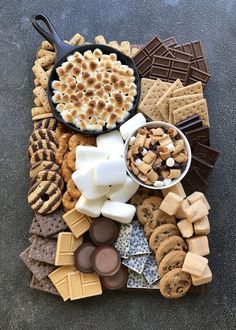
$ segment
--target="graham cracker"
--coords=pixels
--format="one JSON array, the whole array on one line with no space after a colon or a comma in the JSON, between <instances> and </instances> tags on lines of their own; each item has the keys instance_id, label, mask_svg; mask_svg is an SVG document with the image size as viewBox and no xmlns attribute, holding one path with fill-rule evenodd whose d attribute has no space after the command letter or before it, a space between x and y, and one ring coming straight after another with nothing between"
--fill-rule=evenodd
<instances>
[{"instance_id":1,"label":"graham cracker","mask_svg":"<svg viewBox=\"0 0 236 330\"><path fill-rule=\"evenodd\" d=\"M68 232L60 232L58 236L57 243L55 265L60 266L65 266L74 265L74 253L77 248L81 245L83 241L83 237L81 236L77 239L72 233Z\"/></svg>"},{"instance_id":2,"label":"graham cracker","mask_svg":"<svg viewBox=\"0 0 236 330\"><path fill-rule=\"evenodd\" d=\"M50 265L40 261L33 259L29 257L29 252L31 248L31 246L29 246L26 250L21 253L20 256L21 259L33 274L37 279L39 281L43 279L49 275L55 268L53 265Z\"/></svg>"},{"instance_id":3,"label":"graham cracker","mask_svg":"<svg viewBox=\"0 0 236 330\"><path fill-rule=\"evenodd\" d=\"M44 238L37 236L34 239L29 252L29 257L46 263L53 264L54 266L55 262L56 250L56 246L57 242L56 239L46 238Z\"/></svg>"},{"instance_id":4,"label":"graham cracker","mask_svg":"<svg viewBox=\"0 0 236 330\"><path fill-rule=\"evenodd\" d=\"M69 287L68 280L68 274L75 271L77 269L73 266L63 266L58 268L50 274L48 276L49 278L52 282L63 299L65 301L69 299L70 297Z\"/></svg>"},{"instance_id":5,"label":"graham cracker","mask_svg":"<svg viewBox=\"0 0 236 330\"><path fill-rule=\"evenodd\" d=\"M172 92L172 97L176 97L185 95L196 94L202 94L203 92L202 84L199 80L199 82L195 83L179 89Z\"/></svg>"},{"instance_id":6,"label":"graham cracker","mask_svg":"<svg viewBox=\"0 0 236 330\"><path fill-rule=\"evenodd\" d=\"M149 90L148 92L139 106L139 111L141 112L153 120L163 120L163 118L157 106L161 98L170 87L169 87L163 82L159 79L157 79L153 85Z\"/></svg>"},{"instance_id":7,"label":"graham cracker","mask_svg":"<svg viewBox=\"0 0 236 330\"><path fill-rule=\"evenodd\" d=\"M141 81L141 89L139 103L140 105L141 103L147 94L148 92L156 81L156 80L151 79L147 78L142 78Z\"/></svg>"},{"instance_id":8,"label":"graham cracker","mask_svg":"<svg viewBox=\"0 0 236 330\"><path fill-rule=\"evenodd\" d=\"M169 101L169 123L173 124L174 123L173 118L173 111L186 105L193 103L202 99L203 99L203 94L193 94L191 95L187 95L176 97L171 97Z\"/></svg>"},{"instance_id":9,"label":"graham cracker","mask_svg":"<svg viewBox=\"0 0 236 330\"><path fill-rule=\"evenodd\" d=\"M57 290L49 278L47 277L39 281L33 274L30 284L30 287L35 289L50 293L57 295L59 295L58 291Z\"/></svg>"},{"instance_id":10,"label":"graham cracker","mask_svg":"<svg viewBox=\"0 0 236 330\"><path fill-rule=\"evenodd\" d=\"M80 271L76 271L68 274L68 278L70 297L71 300L75 300L93 296L102 294L101 282L100 281L98 274L94 273L89 274L81 273Z\"/></svg>"},{"instance_id":11,"label":"graham cracker","mask_svg":"<svg viewBox=\"0 0 236 330\"><path fill-rule=\"evenodd\" d=\"M173 115L174 119L174 123L176 124L183 120L192 116L196 114L198 114L202 120L203 126L210 126L209 123L208 111L206 99L203 99L201 100L185 106L176 110L174 110Z\"/></svg>"},{"instance_id":12,"label":"graham cracker","mask_svg":"<svg viewBox=\"0 0 236 330\"><path fill-rule=\"evenodd\" d=\"M156 106L156 110L158 109L162 115L166 122L167 121L169 120L169 100L171 96L172 92L182 87L184 87L183 86L180 80L178 78L165 92L161 97L157 103Z\"/></svg>"}]
</instances>

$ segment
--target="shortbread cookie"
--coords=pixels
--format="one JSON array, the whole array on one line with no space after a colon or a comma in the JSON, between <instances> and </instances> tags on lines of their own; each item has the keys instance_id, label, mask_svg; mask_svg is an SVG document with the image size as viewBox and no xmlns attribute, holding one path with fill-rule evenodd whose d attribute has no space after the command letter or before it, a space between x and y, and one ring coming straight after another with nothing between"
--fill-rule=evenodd
<instances>
[{"instance_id":1,"label":"shortbread cookie","mask_svg":"<svg viewBox=\"0 0 236 330\"><path fill-rule=\"evenodd\" d=\"M182 268L186 254L186 252L180 250L178 251L172 251L167 254L162 260L159 265L159 273L161 277L162 277L168 272L173 269L178 268Z\"/></svg>"},{"instance_id":2,"label":"shortbread cookie","mask_svg":"<svg viewBox=\"0 0 236 330\"><path fill-rule=\"evenodd\" d=\"M55 162L55 152L51 149L37 149L34 154L31 156L30 161L31 166L35 163L41 161L50 161Z\"/></svg>"},{"instance_id":3,"label":"shortbread cookie","mask_svg":"<svg viewBox=\"0 0 236 330\"><path fill-rule=\"evenodd\" d=\"M32 209L36 212L42 214L48 214L52 212L58 208L61 203L61 200L62 196L60 188L54 183L49 181L42 181L39 183L35 183L30 189L28 195L28 201Z\"/></svg>"},{"instance_id":4,"label":"shortbread cookie","mask_svg":"<svg viewBox=\"0 0 236 330\"><path fill-rule=\"evenodd\" d=\"M172 236L165 239L165 240L161 242L159 247L156 252L156 258L159 263L161 262L165 255L171 251L176 250L181 250L186 252L187 251L187 247L186 244L182 238L178 236Z\"/></svg>"},{"instance_id":5,"label":"shortbread cookie","mask_svg":"<svg viewBox=\"0 0 236 330\"><path fill-rule=\"evenodd\" d=\"M29 160L35 152L40 149L49 149L51 150L55 153L57 149L57 148L56 144L48 140L38 140L29 145L28 152L28 154Z\"/></svg>"},{"instance_id":6,"label":"shortbread cookie","mask_svg":"<svg viewBox=\"0 0 236 330\"><path fill-rule=\"evenodd\" d=\"M51 171L59 173L60 172L60 168L55 162L49 161L41 161L32 165L31 169L30 170L30 177L31 179L37 176L39 172L46 170L51 170Z\"/></svg>"},{"instance_id":7,"label":"shortbread cookie","mask_svg":"<svg viewBox=\"0 0 236 330\"><path fill-rule=\"evenodd\" d=\"M170 299L175 298L179 298L186 294L190 288L191 284L191 277L189 273L183 272L181 268L175 268L167 273L161 278L160 283L160 292L165 298Z\"/></svg>"},{"instance_id":8,"label":"shortbread cookie","mask_svg":"<svg viewBox=\"0 0 236 330\"><path fill-rule=\"evenodd\" d=\"M165 224L171 224L176 225L176 220L174 216L171 216L162 211L162 210L159 209L153 212L153 216L148 219L147 220L144 226L144 232L146 237L147 237L148 239L155 229L156 228Z\"/></svg>"},{"instance_id":9,"label":"shortbread cookie","mask_svg":"<svg viewBox=\"0 0 236 330\"><path fill-rule=\"evenodd\" d=\"M42 181L47 181L54 182L61 190L62 191L64 187L64 183L62 177L56 172L48 170L44 170L44 171L39 172L37 176L35 176L31 181L31 183L32 187L35 183L39 183Z\"/></svg>"},{"instance_id":10,"label":"shortbread cookie","mask_svg":"<svg viewBox=\"0 0 236 330\"><path fill-rule=\"evenodd\" d=\"M45 113L37 115L36 115L32 117L32 120L36 122L36 121L46 119L53 118L53 114L51 113Z\"/></svg>"},{"instance_id":11,"label":"shortbread cookie","mask_svg":"<svg viewBox=\"0 0 236 330\"><path fill-rule=\"evenodd\" d=\"M153 252L157 252L156 251L159 247L162 241L171 236L179 236L179 231L177 227L175 225L171 224L165 224L156 228L150 236L149 245Z\"/></svg>"},{"instance_id":12,"label":"shortbread cookie","mask_svg":"<svg viewBox=\"0 0 236 330\"><path fill-rule=\"evenodd\" d=\"M49 119L45 119L35 122L34 124L34 128L35 130L40 129L49 129L55 131L58 125L58 123L56 119L54 118L47 118Z\"/></svg>"},{"instance_id":13,"label":"shortbread cookie","mask_svg":"<svg viewBox=\"0 0 236 330\"><path fill-rule=\"evenodd\" d=\"M41 128L43 129L38 129L33 132L30 137L29 142L31 144L36 141L43 140L48 140L56 144L57 146L57 141L56 134L53 130L47 129Z\"/></svg>"}]
</instances>

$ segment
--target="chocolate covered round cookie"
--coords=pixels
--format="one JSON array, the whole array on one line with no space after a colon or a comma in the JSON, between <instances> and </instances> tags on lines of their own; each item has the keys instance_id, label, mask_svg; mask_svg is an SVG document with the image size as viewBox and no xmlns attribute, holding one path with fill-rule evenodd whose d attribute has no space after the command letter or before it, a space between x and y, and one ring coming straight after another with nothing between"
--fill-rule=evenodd
<instances>
[{"instance_id":1,"label":"chocolate covered round cookie","mask_svg":"<svg viewBox=\"0 0 236 330\"><path fill-rule=\"evenodd\" d=\"M49 149L38 149L40 150L36 150L34 154L32 156L30 160L31 166L35 163L39 162L40 161L50 161L55 162L55 152L53 150Z\"/></svg>"},{"instance_id":2,"label":"chocolate covered round cookie","mask_svg":"<svg viewBox=\"0 0 236 330\"><path fill-rule=\"evenodd\" d=\"M119 252L113 247L109 245L101 245L94 250L92 254L92 262L94 271L98 273L99 275L104 276L112 276L116 274L119 270L121 266L121 259L119 255Z\"/></svg>"},{"instance_id":3,"label":"chocolate covered round cookie","mask_svg":"<svg viewBox=\"0 0 236 330\"><path fill-rule=\"evenodd\" d=\"M64 182L61 176L56 172L48 170L43 170L45 171L40 171L31 181L31 186L33 186L36 182L38 183L42 181L47 181L54 182L61 190L62 191L64 187Z\"/></svg>"},{"instance_id":4,"label":"chocolate covered round cookie","mask_svg":"<svg viewBox=\"0 0 236 330\"><path fill-rule=\"evenodd\" d=\"M56 136L56 133L53 131L54 130L41 128L36 130L31 134L29 141L30 145L31 144L36 141L44 140L48 140L52 142L57 145L58 144Z\"/></svg>"},{"instance_id":5,"label":"chocolate covered round cookie","mask_svg":"<svg viewBox=\"0 0 236 330\"><path fill-rule=\"evenodd\" d=\"M121 289L125 287L128 279L128 268L123 265L122 265L118 272L115 275L106 277L100 277L101 282L103 286L111 290L117 290Z\"/></svg>"},{"instance_id":6,"label":"chocolate covered round cookie","mask_svg":"<svg viewBox=\"0 0 236 330\"><path fill-rule=\"evenodd\" d=\"M37 176L39 172L46 170L48 170L59 173L60 171L60 166L55 163L56 162L48 161L40 161L34 164L33 164L30 170L30 177L31 179Z\"/></svg>"},{"instance_id":7,"label":"chocolate covered round cookie","mask_svg":"<svg viewBox=\"0 0 236 330\"><path fill-rule=\"evenodd\" d=\"M186 252L187 251L187 247L185 241L179 236L170 236L160 243L160 245L156 252L156 258L159 263L160 263L163 258L171 251L176 250L181 250Z\"/></svg>"},{"instance_id":8,"label":"chocolate covered round cookie","mask_svg":"<svg viewBox=\"0 0 236 330\"><path fill-rule=\"evenodd\" d=\"M48 214L52 212L58 208L61 203L62 196L60 188L53 182L47 181L42 181L39 183L35 183L30 189L28 195L28 202L33 210L38 213L43 214Z\"/></svg>"},{"instance_id":9,"label":"chocolate covered round cookie","mask_svg":"<svg viewBox=\"0 0 236 330\"><path fill-rule=\"evenodd\" d=\"M191 284L191 275L185 272L183 272L181 268L175 268L164 275L160 280L160 292L165 298L170 299L175 298L179 298L186 294L190 288Z\"/></svg>"},{"instance_id":10,"label":"chocolate covered round cookie","mask_svg":"<svg viewBox=\"0 0 236 330\"><path fill-rule=\"evenodd\" d=\"M159 265L159 273L162 278L167 272L168 272L173 269L178 268L182 268L183 263L186 255L186 252L180 250L178 251L172 251L167 254L162 260Z\"/></svg>"},{"instance_id":11,"label":"chocolate covered round cookie","mask_svg":"<svg viewBox=\"0 0 236 330\"><path fill-rule=\"evenodd\" d=\"M110 244L114 242L117 238L119 233L118 227L116 223L110 219L103 217L99 217L101 218L94 219L91 224L89 229L89 233L90 237L94 244L98 245L105 244Z\"/></svg>"},{"instance_id":12,"label":"chocolate covered round cookie","mask_svg":"<svg viewBox=\"0 0 236 330\"><path fill-rule=\"evenodd\" d=\"M75 260L75 265L78 270L84 273L91 273L94 271L91 259L91 256L93 252L96 248L96 246L89 242L85 243L84 243L78 247L74 254Z\"/></svg>"},{"instance_id":13,"label":"chocolate covered round cookie","mask_svg":"<svg viewBox=\"0 0 236 330\"><path fill-rule=\"evenodd\" d=\"M174 235L179 236L179 234L180 234L178 229L175 225L171 224L165 224L155 228L155 229L151 235L150 237L149 244L149 245L152 250L152 251L156 252L156 251L159 247L162 241L163 241L167 238Z\"/></svg>"},{"instance_id":14,"label":"chocolate covered round cookie","mask_svg":"<svg viewBox=\"0 0 236 330\"><path fill-rule=\"evenodd\" d=\"M28 152L28 156L30 160L32 156L37 150L42 149L50 149L54 151L54 153L56 152L57 148L56 144L48 140L38 140L29 145Z\"/></svg>"}]
</instances>

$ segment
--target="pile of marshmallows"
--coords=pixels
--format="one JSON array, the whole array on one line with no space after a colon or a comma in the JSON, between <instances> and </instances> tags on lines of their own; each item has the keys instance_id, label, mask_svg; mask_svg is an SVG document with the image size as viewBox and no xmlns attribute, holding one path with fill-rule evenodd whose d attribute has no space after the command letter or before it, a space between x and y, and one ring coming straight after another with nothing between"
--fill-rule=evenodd
<instances>
[{"instance_id":1,"label":"pile of marshmallows","mask_svg":"<svg viewBox=\"0 0 236 330\"><path fill-rule=\"evenodd\" d=\"M126 203L136 192L140 186L135 182L126 174L126 161L123 157L124 151L124 142L129 136L131 132L141 125L146 123L145 117L139 113L131 118L120 127L120 132L116 130L103 135L99 135L96 140L97 147L87 146L77 146L76 151L76 170L72 175L72 180L81 192L81 196L76 204L75 208L80 212L91 217L98 217L101 215L122 223L127 224L131 222L136 211L134 206Z\"/></svg>"}]
</instances>

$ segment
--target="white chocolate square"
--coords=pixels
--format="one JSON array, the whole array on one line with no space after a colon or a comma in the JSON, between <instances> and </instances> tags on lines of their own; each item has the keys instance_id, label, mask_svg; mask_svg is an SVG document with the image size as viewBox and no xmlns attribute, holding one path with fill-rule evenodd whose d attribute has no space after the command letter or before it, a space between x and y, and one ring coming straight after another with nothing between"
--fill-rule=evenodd
<instances>
[{"instance_id":1,"label":"white chocolate square","mask_svg":"<svg viewBox=\"0 0 236 330\"><path fill-rule=\"evenodd\" d=\"M190 275L202 276L202 275L208 264L208 259L196 254L189 252L187 252L182 268L182 270L186 272L192 274Z\"/></svg>"},{"instance_id":2,"label":"white chocolate square","mask_svg":"<svg viewBox=\"0 0 236 330\"><path fill-rule=\"evenodd\" d=\"M96 141L97 147L98 147L110 153L108 154L114 156L111 158L114 158L115 153L118 157L121 156L123 157L124 151L124 143L121 135L119 131L117 130L115 130L106 134L102 134L97 136Z\"/></svg>"},{"instance_id":3,"label":"white chocolate square","mask_svg":"<svg viewBox=\"0 0 236 330\"><path fill-rule=\"evenodd\" d=\"M136 210L136 209L133 205L119 202L111 201L106 201L103 206L102 211L101 211L103 216L112 219L121 223L127 224L131 222L135 214Z\"/></svg>"},{"instance_id":4,"label":"white chocolate square","mask_svg":"<svg viewBox=\"0 0 236 330\"><path fill-rule=\"evenodd\" d=\"M192 223L190 223L187 219L183 219L177 223L177 226L181 234L184 238L191 238L189 237L193 236L194 232Z\"/></svg>"},{"instance_id":5,"label":"white chocolate square","mask_svg":"<svg viewBox=\"0 0 236 330\"><path fill-rule=\"evenodd\" d=\"M210 206L205 196L202 192L197 192L197 191L193 193L187 197L187 201L188 200L190 204L192 204L198 200L201 200L206 206L208 210L210 210Z\"/></svg>"},{"instance_id":6,"label":"white chocolate square","mask_svg":"<svg viewBox=\"0 0 236 330\"><path fill-rule=\"evenodd\" d=\"M122 185L113 185L108 192L107 195L108 198L113 201L116 201L125 203L135 194L139 187L139 184L134 181L128 176L127 175L126 182Z\"/></svg>"},{"instance_id":7,"label":"white chocolate square","mask_svg":"<svg viewBox=\"0 0 236 330\"><path fill-rule=\"evenodd\" d=\"M192 284L195 286L197 286L208 283L212 281L212 273L209 266L207 265L202 275L201 276L191 275L192 280Z\"/></svg>"},{"instance_id":8,"label":"white chocolate square","mask_svg":"<svg viewBox=\"0 0 236 330\"><path fill-rule=\"evenodd\" d=\"M95 181L96 185L103 185L101 186L108 185L115 185L124 184L126 181L126 168L124 159L119 158L121 159L112 159L101 161L96 162L94 166Z\"/></svg>"},{"instance_id":9,"label":"white chocolate square","mask_svg":"<svg viewBox=\"0 0 236 330\"><path fill-rule=\"evenodd\" d=\"M208 235L210 231L210 225L209 220L207 216L206 216L201 219L195 222L194 223L194 227L195 235Z\"/></svg>"},{"instance_id":10,"label":"white chocolate square","mask_svg":"<svg viewBox=\"0 0 236 330\"><path fill-rule=\"evenodd\" d=\"M93 200L87 200L82 194L77 202L75 206L76 210L88 216L96 218L96 217L100 216L102 208L104 204L107 199L107 197L103 197Z\"/></svg>"},{"instance_id":11,"label":"white chocolate square","mask_svg":"<svg viewBox=\"0 0 236 330\"><path fill-rule=\"evenodd\" d=\"M77 187L82 193L86 199L91 200L99 198L106 195L109 191L110 187L108 186L96 186L94 176L94 172L93 168L89 167L87 168L83 168L76 171L72 174L72 179L75 184Z\"/></svg>"},{"instance_id":12,"label":"white chocolate square","mask_svg":"<svg viewBox=\"0 0 236 330\"><path fill-rule=\"evenodd\" d=\"M125 141L128 137L129 137L131 133L135 131L138 127L146 123L146 118L140 113L138 113L127 121L122 125L120 127L120 131L121 135Z\"/></svg>"},{"instance_id":13,"label":"white chocolate square","mask_svg":"<svg viewBox=\"0 0 236 330\"><path fill-rule=\"evenodd\" d=\"M91 146L80 146L80 145L76 147L76 169L86 168L91 167L95 164L94 163L100 160L104 160L108 159L109 153L109 152L100 148L95 147Z\"/></svg>"},{"instance_id":14,"label":"white chocolate square","mask_svg":"<svg viewBox=\"0 0 236 330\"><path fill-rule=\"evenodd\" d=\"M160 207L161 210L170 215L174 215L177 211L183 199L183 198L176 194L172 192L169 192L164 199L161 204Z\"/></svg>"},{"instance_id":15,"label":"white chocolate square","mask_svg":"<svg viewBox=\"0 0 236 330\"><path fill-rule=\"evenodd\" d=\"M208 240L207 236L195 236L191 238L187 238L186 241L188 248L189 252L190 252L203 256L209 255L210 252L209 247Z\"/></svg>"},{"instance_id":16,"label":"white chocolate square","mask_svg":"<svg viewBox=\"0 0 236 330\"><path fill-rule=\"evenodd\" d=\"M197 200L191 205L190 206L190 207L185 210L186 216L191 223L192 221L192 223L199 220L204 217L208 215L208 213L209 213L205 203L201 200Z\"/></svg>"}]
</instances>

